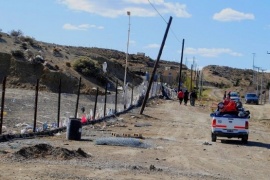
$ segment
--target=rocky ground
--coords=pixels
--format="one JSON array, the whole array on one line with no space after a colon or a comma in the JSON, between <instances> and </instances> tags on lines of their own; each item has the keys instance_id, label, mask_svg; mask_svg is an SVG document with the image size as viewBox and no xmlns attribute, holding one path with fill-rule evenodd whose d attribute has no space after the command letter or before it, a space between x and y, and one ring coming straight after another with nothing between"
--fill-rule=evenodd
<instances>
[{"instance_id":1,"label":"rocky ground","mask_svg":"<svg viewBox=\"0 0 270 180\"><path fill-rule=\"evenodd\" d=\"M38 137L34 139L14 140L0 144L0 179L6 180L21 179L44 179L48 180L57 179L153 179L269 179L270 174L268 168L270 164L270 137L269 120L270 114L268 110L270 105L244 105L251 112L249 141L247 145L242 144L240 140L234 139L218 138L217 142L211 142L210 128L211 122L210 114L213 101L198 102L195 107L180 105L177 100L153 99L147 106L141 115L140 108L134 109L127 113L109 119L108 121L93 125L83 126L81 141L67 140L65 132L61 132L49 137ZM212 96L219 96L223 93L215 90Z\"/></svg>"}]
</instances>

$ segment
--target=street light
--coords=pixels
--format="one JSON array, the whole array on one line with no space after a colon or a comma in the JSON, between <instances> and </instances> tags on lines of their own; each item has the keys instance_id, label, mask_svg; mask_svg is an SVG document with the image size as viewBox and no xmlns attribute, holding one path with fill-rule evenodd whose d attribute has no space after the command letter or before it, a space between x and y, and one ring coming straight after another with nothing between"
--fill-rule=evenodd
<instances>
[{"instance_id":1,"label":"street light","mask_svg":"<svg viewBox=\"0 0 270 180\"><path fill-rule=\"evenodd\" d=\"M129 18L129 22L128 33L128 39L127 43L126 58L125 68L124 81L124 109L126 109L126 97L127 99L126 94L126 78L127 74L128 58L128 54L129 44L130 28L130 11L127 11L127 14Z\"/></svg>"}]
</instances>

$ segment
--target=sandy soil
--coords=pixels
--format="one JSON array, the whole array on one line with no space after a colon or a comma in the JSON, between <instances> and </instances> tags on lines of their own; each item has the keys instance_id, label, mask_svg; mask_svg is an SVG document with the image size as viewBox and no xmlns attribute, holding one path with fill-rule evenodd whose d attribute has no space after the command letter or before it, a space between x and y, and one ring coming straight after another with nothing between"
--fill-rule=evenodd
<instances>
[{"instance_id":1,"label":"sandy soil","mask_svg":"<svg viewBox=\"0 0 270 180\"><path fill-rule=\"evenodd\" d=\"M237 139L218 138L217 142L211 142L210 130L211 120L209 115L211 110L211 101L203 106L196 105L195 107L181 105L175 100L168 100L154 99L145 109L143 115L139 114L140 108L111 119L107 122L94 125L84 126L82 130L82 141L67 140L65 132L49 137L20 140L19 139L0 144L0 180L27 179L44 179L48 180L57 179L150 179L245 179L269 179L270 175L268 168L270 164L270 134L269 123L270 119L269 104L263 105L245 105L245 108L251 111L249 143L245 145ZM103 145L97 145L98 140L106 138L120 138L113 135L141 134L143 138L137 141L144 147L139 147ZM223 95L214 91L217 96Z\"/></svg>"}]
</instances>

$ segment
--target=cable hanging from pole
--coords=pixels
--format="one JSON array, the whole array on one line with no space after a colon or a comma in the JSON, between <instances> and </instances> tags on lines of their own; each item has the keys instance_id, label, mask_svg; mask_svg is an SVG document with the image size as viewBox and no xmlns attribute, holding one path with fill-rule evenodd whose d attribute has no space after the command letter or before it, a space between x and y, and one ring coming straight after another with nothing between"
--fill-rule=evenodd
<instances>
[{"instance_id":1,"label":"cable hanging from pole","mask_svg":"<svg viewBox=\"0 0 270 180\"><path fill-rule=\"evenodd\" d=\"M156 8L150 1L151 0L148 0L149 3L153 8L159 15L164 21L167 25L168 23L158 10ZM172 28L171 31L175 38L180 44L181 42L174 32Z\"/></svg>"}]
</instances>

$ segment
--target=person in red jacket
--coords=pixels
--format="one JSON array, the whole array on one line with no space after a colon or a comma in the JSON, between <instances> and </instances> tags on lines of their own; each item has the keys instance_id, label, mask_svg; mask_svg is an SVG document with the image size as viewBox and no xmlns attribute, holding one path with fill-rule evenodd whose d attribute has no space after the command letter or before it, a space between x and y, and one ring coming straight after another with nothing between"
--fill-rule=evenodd
<instances>
[{"instance_id":1,"label":"person in red jacket","mask_svg":"<svg viewBox=\"0 0 270 180\"><path fill-rule=\"evenodd\" d=\"M230 100L230 94L229 92L225 98L224 97L223 104L226 105L230 102L231 98Z\"/></svg>"},{"instance_id":2,"label":"person in red jacket","mask_svg":"<svg viewBox=\"0 0 270 180\"><path fill-rule=\"evenodd\" d=\"M180 105L181 105L184 97L184 93L181 88L178 93L178 97Z\"/></svg>"},{"instance_id":3,"label":"person in red jacket","mask_svg":"<svg viewBox=\"0 0 270 180\"><path fill-rule=\"evenodd\" d=\"M230 99L230 95L229 93L225 100L223 102L224 106L221 110L220 112L225 113L233 114L237 114L238 112L238 110L236 102Z\"/></svg>"}]
</instances>

